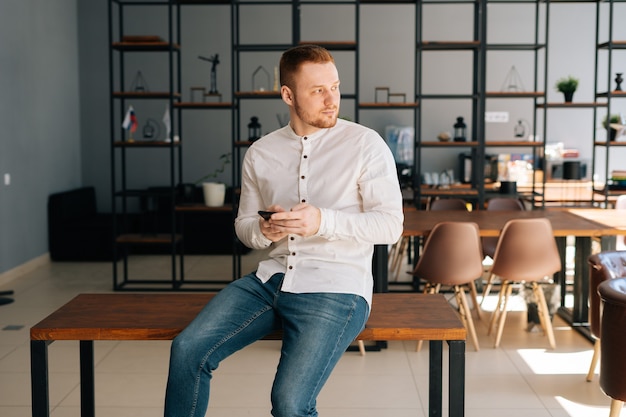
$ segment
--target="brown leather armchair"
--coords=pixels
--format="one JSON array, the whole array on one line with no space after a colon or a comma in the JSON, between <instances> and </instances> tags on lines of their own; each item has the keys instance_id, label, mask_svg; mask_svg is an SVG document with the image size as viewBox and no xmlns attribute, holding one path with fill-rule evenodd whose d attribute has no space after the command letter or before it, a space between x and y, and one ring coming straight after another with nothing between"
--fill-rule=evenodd
<instances>
[{"instance_id":1,"label":"brown leather armchair","mask_svg":"<svg viewBox=\"0 0 626 417\"><path fill-rule=\"evenodd\" d=\"M623 350L626 345L626 278L606 280L599 285L598 292L602 301L601 330L602 337L600 367L600 386L604 393L611 398L610 417L618 417L626 397L626 357Z\"/></svg>"},{"instance_id":2,"label":"brown leather armchair","mask_svg":"<svg viewBox=\"0 0 626 417\"><path fill-rule=\"evenodd\" d=\"M586 380L592 381L600 354L601 346L601 332L600 307L601 301L598 292L598 287L602 282L613 279L626 277L626 251L606 251L592 255L588 258L588 262L590 271L589 294L589 317L590 331L592 336L595 340L594 347L594 352Z\"/></svg>"}]
</instances>

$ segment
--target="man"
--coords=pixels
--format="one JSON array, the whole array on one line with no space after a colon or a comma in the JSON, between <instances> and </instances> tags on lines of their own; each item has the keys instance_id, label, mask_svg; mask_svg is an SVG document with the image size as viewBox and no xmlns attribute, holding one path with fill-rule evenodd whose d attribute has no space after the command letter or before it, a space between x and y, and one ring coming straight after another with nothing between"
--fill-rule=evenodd
<instances>
[{"instance_id":1,"label":"man","mask_svg":"<svg viewBox=\"0 0 626 417\"><path fill-rule=\"evenodd\" d=\"M380 136L372 130L338 118L340 98L338 73L332 55L322 47L305 45L292 48L282 55L280 63L281 97L290 109L290 124L256 141L247 151L243 162L242 185L239 210L235 225L237 235L243 243L254 249L273 248L268 259L261 262L256 271L230 284L218 294L174 341L172 345L165 411L166 416L203 417L208 406L209 386L213 371L224 358L277 329L283 329L281 356L271 393L273 417L317 416L316 398L342 354L361 331L369 315L373 283L371 265L374 244L395 243L402 233L402 201L394 162L391 152ZM267 221L257 214L261 209L273 212Z\"/></svg>"}]
</instances>

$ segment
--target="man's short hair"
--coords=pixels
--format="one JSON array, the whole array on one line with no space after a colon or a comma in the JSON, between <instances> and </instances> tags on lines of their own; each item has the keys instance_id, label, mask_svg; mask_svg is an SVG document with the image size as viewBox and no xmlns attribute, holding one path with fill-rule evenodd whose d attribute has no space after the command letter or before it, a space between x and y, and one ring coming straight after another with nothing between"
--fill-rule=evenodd
<instances>
[{"instance_id":1,"label":"man's short hair","mask_svg":"<svg viewBox=\"0 0 626 417\"><path fill-rule=\"evenodd\" d=\"M334 58L327 49L317 45L310 45L301 45L291 48L284 52L280 60L280 82L281 86L284 85L292 89L294 88L294 76L299 70L301 65L308 62L315 63L325 63L330 62L334 63Z\"/></svg>"}]
</instances>

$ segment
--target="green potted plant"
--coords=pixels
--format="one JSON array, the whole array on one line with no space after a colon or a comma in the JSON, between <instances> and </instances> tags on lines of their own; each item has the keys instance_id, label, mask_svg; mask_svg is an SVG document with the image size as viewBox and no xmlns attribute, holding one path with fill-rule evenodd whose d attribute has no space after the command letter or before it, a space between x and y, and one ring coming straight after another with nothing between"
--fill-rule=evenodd
<instances>
[{"instance_id":1,"label":"green potted plant","mask_svg":"<svg viewBox=\"0 0 626 417\"><path fill-rule=\"evenodd\" d=\"M569 76L558 79L555 85L556 90L563 93L564 95L565 102L568 103L572 102L573 95L577 88L579 83L579 79L569 75Z\"/></svg>"},{"instance_id":2,"label":"green potted plant","mask_svg":"<svg viewBox=\"0 0 626 417\"><path fill-rule=\"evenodd\" d=\"M622 133L624 129L623 117L619 114L611 114L608 118L608 124L607 121L607 116L605 116L602 123L604 128L608 130L608 137L610 141L614 141L618 135Z\"/></svg>"},{"instance_id":3,"label":"green potted plant","mask_svg":"<svg viewBox=\"0 0 626 417\"><path fill-rule=\"evenodd\" d=\"M223 173L226 167L231 161L231 153L224 153L219 158L221 165L213 171L196 180L195 184L197 185L202 184L205 203L206 206L213 207L218 207L224 205L226 185L223 183L215 181L219 174Z\"/></svg>"}]
</instances>

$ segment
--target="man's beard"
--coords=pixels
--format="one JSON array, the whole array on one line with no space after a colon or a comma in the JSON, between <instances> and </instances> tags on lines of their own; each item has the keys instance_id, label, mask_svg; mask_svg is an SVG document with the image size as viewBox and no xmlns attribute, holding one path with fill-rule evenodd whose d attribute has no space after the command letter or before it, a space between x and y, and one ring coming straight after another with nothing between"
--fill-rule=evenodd
<instances>
[{"instance_id":1,"label":"man's beard","mask_svg":"<svg viewBox=\"0 0 626 417\"><path fill-rule=\"evenodd\" d=\"M295 111L297 116L304 122L309 125L321 129L330 128L336 125L337 121L338 108L336 109L332 118L321 116L316 117L307 112L300 107L296 102L294 106Z\"/></svg>"}]
</instances>

